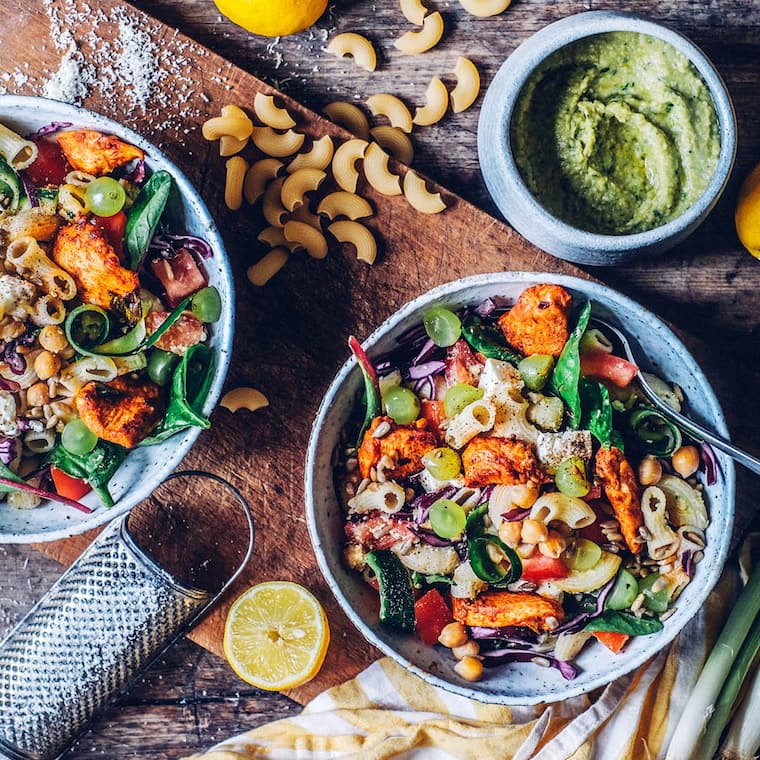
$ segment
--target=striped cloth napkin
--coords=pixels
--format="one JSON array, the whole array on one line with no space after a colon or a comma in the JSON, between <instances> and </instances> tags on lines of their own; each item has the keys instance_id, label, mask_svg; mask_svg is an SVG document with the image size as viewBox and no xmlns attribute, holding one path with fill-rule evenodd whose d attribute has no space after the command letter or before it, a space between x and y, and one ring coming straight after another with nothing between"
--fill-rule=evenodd
<instances>
[{"instance_id":1,"label":"striped cloth napkin","mask_svg":"<svg viewBox=\"0 0 760 760\"><path fill-rule=\"evenodd\" d=\"M377 661L351 681L324 692L308 704L299 716L276 721L225 741L208 752L184 760L245 760L263 758L286 760L346 758L424 760L480 760L493 758L515 760L653 760L664 757L673 731L706 656L720 630L738 587L736 567L729 567L701 610L673 643L637 671L608 685L594 700L584 696L549 705L514 707L484 704L432 687L388 658Z\"/></svg>"}]
</instances>

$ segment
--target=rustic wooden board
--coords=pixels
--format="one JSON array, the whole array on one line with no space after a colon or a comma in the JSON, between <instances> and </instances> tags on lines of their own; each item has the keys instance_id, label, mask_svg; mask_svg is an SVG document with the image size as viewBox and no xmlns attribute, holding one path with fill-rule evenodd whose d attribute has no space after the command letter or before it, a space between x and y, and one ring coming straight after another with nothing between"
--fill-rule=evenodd
<instances>
[{"instance_id":1,"label":"rustic wooden board","mask_svg":"<svg viewBox=\"0 0 760 760\"><path fill-rule=\"evenodd\" d=\"M209 469L238 484L254 506L258 528L256 554L236 591L262 579L292 579L311 587L326 606L334 637L325 668L317 679L291 694L300 701L356 673L376 656L343 616L321 578L310 547L303 512L303 457L312 419L325 388L346 356L345 339L352 332L361 338L407 300L440 283L469 274L507 269L580 272L532 247L502 223L444 190L450 210L434 219L414 213L401 198L371 196L379 211L372 224L385 246L379 262L370 270L347 252L333 252L324 262L303 259L293 263L266 288L254 291L245 281L244 270L260 253L255 237L260 221L254 212L229 213L223 205L223 161L200 136L199 123L226 103L250 104L256 91L273 92L257 78L134 10L118 12L150 34L181 65L169 68L166 77L155 85L160 94L144 115L125 91L94 95L85 105L125 122L159 144L182 167L202 193L223 231L236 279L238 326L228 386L253 385L266 392L272 406L252 416L215 411L212 430L203 434L184 464ZM18 92L38 93L41 73L55 70L60 62L49 33L49 18L38 0L19 11L7 0L0 0L9 22L2 34L0 69L15 71L21 61L29 64L30 80L15 87ZM74 35L84 51L96 52L100 40L112 41L116 33L114 2L103 0L96 38L91 35L93 20L77 19ZM197 642L219 654L225 604L192 633ZM340 130L289 99L288 107L299 115L300 126L313 137L328 133L342 138ZM60 561L70 563L94 536L90 534L40 548ZM736 397L735 377L716 372L723 402ZM730 414L732 422L743 423L742 432L752 433L746 408ZM75 0L60 3L66 14L80 9ZM188 93L186 77L193 78L196 87Z\"/></svg>"}]
</instances>

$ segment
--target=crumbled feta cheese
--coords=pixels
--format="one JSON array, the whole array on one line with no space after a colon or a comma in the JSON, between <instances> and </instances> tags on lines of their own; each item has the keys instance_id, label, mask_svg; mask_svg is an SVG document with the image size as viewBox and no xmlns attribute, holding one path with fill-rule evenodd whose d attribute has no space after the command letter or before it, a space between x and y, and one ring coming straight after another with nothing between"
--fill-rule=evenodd
<instances>
[{"instance_id":1,"label":"crumbled feta cheese","mask_svg":"<svg viewBox=\"0 0 760 760\"><path fill-rule=\"evenodd\" d=\"M18 434L17 411L15 400L12 394L6 391L0 391L0 433L4 436L14 436Z\"/></svg>"},{"instance_id":2,"label":"crumbled feta cheese","mask_svg":"<svg viewBox=\"0 0 760 760\"><path fill-rule=\"evenodd\" d=\"M592 439L589 431L577 431L569 430L557 433L539 433L537 438L536 449L539 461L545 471L550 474L554 473L561 462L572 457L578 457L586 462L590 461L592 454Z\"/></svg>"},{"instance_id":3,"label":"crumbled feta cheese","mask_svg":"<svg viewBox=\"0 0 760 760\"><path fill-rule=\"evenodd\" d=\"M9 316L19 320L25 320L29 315L28 308L35 296L35 288L33 284L13 275L5 274L0 277L0 319Z\"/></svg>"},{"instance_id":4,"label":"crumbled feta cheese","mask_svg":"<svg viewBox=\"0 0 760 760\"><path fill-rule=\"evenodd\" d=\"M480 593L488 588L488 584L476 576L468 560L457 567L453 575L453 583L451 587L451 593L452 597L473 599Z\"/></svg>"},{"instance_id":5,"label":"crumbled feta cheese","mask_svg":"<svg viewBox=\"0 0 760 760\"><path fill-rule=\"evenodd\" d=\"M436 574L443 575L451 575L458 566L459 558L456 550L452 547L437 547L426 544L418 544L403 552L399 551L396 547L392 549L407 568L428 575Z\"/></svg>"}]
</instances>

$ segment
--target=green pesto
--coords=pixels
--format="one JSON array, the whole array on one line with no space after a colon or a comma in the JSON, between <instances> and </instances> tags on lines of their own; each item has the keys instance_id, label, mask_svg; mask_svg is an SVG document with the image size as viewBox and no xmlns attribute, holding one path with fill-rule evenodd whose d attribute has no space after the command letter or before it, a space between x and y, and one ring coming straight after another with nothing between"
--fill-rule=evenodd
<instances>
[{"instance_id":1,"label":"green pesto","mask_svg":"<svg viewBox=\"0 0 760 760\"><path fill-rule=\"evenodd\" d=\"M554 53L531 75L519 96L512 119L511 140L514 158L527 187L547 210L573 226L593 232L616 235L636 233L656 228L680 216L703 194L716 168L720 151L719 123L708 87L692 64L672 46L656 37L630 32L612 32L582 39Z\"/></svg>"}]
</instances>

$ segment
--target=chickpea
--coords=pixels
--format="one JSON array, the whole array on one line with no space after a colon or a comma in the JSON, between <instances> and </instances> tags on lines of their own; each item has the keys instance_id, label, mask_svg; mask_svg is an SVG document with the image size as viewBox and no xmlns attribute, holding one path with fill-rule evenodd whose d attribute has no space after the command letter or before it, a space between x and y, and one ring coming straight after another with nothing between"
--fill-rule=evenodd
<instances>
[{"instance_id":1,"label":"chickpea","mask_svg":"<svg viewBox=\"0 0 760 760\"><path fill-rule=\"evenodd\" d=\"M523 559L529 559L535 554L536 546L535 544L521 543L516 549L517 554Z\"/></svg>"},{"instance_id":2,"label":"chickpea","mask_svg":"<svg viewBox=\"0 0 760 760\"><path fill-rule=\"evenodd\" d=\"M698 449L692 445L681 446L681 447L674 452L671 459L671 463L675 471L684 478L690 477L696 473L699 467L700 461L700 457Z\"/></svg>"},{"instance_id":3,"label":"chickpea","mask_svg":"<svg viewBox=\"0 0 760 760\"><path fill-rule=\"evenodd\" d=\"M38 407L48 403L50 399L47 383L39 382L34 384L27 389L27 405L30 407Z\"/></svg>"},{"instance_id":4,"label":"chickpea","mask_svg":"<svg viewBox=\"0 0 760 760\"><path fill-rule=\"evenodd\" d=\"M58 325L46 325L41 330L38 337L39 342L42 348L54 353L58 353L64 349L69 345L63 329Z\"/></svg>"},{"instance_id":5,"label":"chickpea","mask_svg":"<svg viewBox=\"0 0 760 760\"><path fill-rule=\"evenodd\" d=\"M647 455L639 464L638 473L639 482L644 486L655 485L659 482L662 476L662 466L658 459L651 455Z\"/></svg>"},{"instance_id":6,"label":"chickpea","mask_svg":"<svg viewBox=\"0 0 760 760\"><path fill-rule=\"evenodd\" d=\"M40 380L46 380L54 375L60 370L61 364L60 359L48 350L44 350L35 358L34 365L34 370Z\"/></svg>"},{"instance_id":7,"label":"chickpea","mask_svg":"<svg viewBox=\"0 0 760 760\"><path fill-rule=\"evenodd\" d=\"M480 680L483 674L483 665L480 659L472 656L466 656L454 665L454 669L463 679L470 681L476 681Z\"/></svg>"},{"instance_id":8,"label":"chickpea","mask_svg":"<svg viewBox=\"0 0 760 760\"><path fill-rule=\"evenodd\" d=\"M550 530L547 540L538 544L538 551L544 556L553 558L557 558L564 552L567 547L567 540L554 530Z\"/></svg>"},{"instance_id":9,"label":"chickpea","mask_svg":"<svg viewBox=\"0 0 760 760\"><path fill-rule=\"evenodd\" d=\"M462 623L458 622L453 622L446 625L441 632L438 640L443 645L449 648L460 647L468 641L468 635Z\"/></svg>"},{"instance_id":10,"label":"chickpea","mask_svg":"<svg viewBox=\"0 0 760 760\"><path fill-rule=\"evenodd\" d=\"M539 492L539 488L536 483L530 482L529 483L510 486L510 495L513 505L517 507L524 508L532 506L538 498Z\"/></svg>"},{"instance_id":11,"label":"chickpea","mask_svg":"<svg viewBox=\"0 0 760 760\"><path fill-rule=\"evenodd\" d=\"M521 536L523 543L536 544L548 540L548 528L544 522L529 518L524 520L522 524Z\"/></svg>"},{"instance_id":12,"label":"chickpea","mask_svg":"<svg viewBox=\"0 0 760 760\"><path fill-rule=\"evenodd\" d=\"M522 522L518 521L510 522L505 520L501 522L498 531L499 538L502 542L511 548L515 548L519 545L521 540Z\"/></svg>"},{"instance_id":13,"label":"chickpea","mask_svg":"<svg viewBox=\"0 0 760 760\"><path fill-rule=\"evenodd\" d=\"M459 661L465 657L476 657L479 653L479 644L475 641L471 639L461 646L452 648L452 652Z\"/></svg>"}]
</instances>

